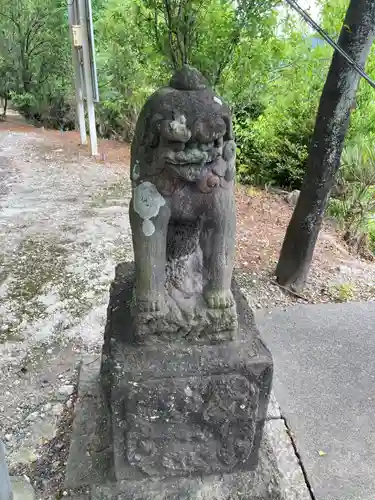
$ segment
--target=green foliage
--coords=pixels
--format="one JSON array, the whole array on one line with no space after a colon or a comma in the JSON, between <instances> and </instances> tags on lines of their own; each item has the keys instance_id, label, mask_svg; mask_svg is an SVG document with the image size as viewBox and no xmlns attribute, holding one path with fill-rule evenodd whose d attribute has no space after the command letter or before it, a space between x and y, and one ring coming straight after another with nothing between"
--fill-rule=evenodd
<instances>
[{"instance_id":1,"label":"green foliage","mask_svg":"<svg viewBox=\"0 0 375 500\"><path fill-rule=\"evenodd\" d=\"M374 90L367 82L362 79L358 89L355 107L351 115L351 124L346 143L350 145L360 144L364 141L368 143L374 143L375 137L375 109ZM373 46L366 66L366 70L373 79L375 78L375 46Z\"/></svg>"},{"instance_id":2,"label":"green foliage","mask_svg":"<svg viewBox=\"0 0 375 500\"><path fill-rule=\"evenodd\" d=\"M267 109L265 113L255 120L248 117L236 120L235 128L238 145L238 174L242 182L261 184L274 184L287 187L298 187L303 177L305 165L308 153L308 141L312 130L307 127L308 122L303 120L302 116L297 113L285 116L285 109L273 107ZM298 128L298 125L306 125Z\"/></svg>"},{"instance_id":3,"label":"green foliage","mask_svg":"<svg viewBox=\"0 0 375 500\"><path fill-rule=\"evenodd\" d=\"M96 107L98 127L101 136L131 140L137 116L147 97L158 87L167 82L173 70L185 61L196 66L230 105L235 116L235 131L238 147L238 171L240 180L247 183L270 184L298 188L303 177L319 98L333 51L326 45L313 48L310 33L296 16L280 16L276 0L242 0L236 3L229 0L92 0L96 42L100 100ZM0 97L12 96L13 103L28 118L56 128L73 128L75 120L74 92L72 85L71 51L65 0L2 0L0 8ZM375 135L375 103L372 89L362 81L347 141L348 146L356 145L362 136L373 142ZM338 35L349 0L322 0L324 26L334 38ZM375 56L373 52L366 70L375 75ZM331 210L342 211L342 199L331 202Z\"/></svg>"},{"instance_id":4,"label":"green foliage","mask_svg":"<svg viewBox=\"0 0 375 500\"><path fill-rule=\"evenodd\" d=\"M96 29L101 101L98 111L101 132L106 136L131 138L136 117L147 96L159 86L167 82L173 69L185 62L195 65L232 104L244 103L243 96L259 93L266 80L265 69L271 65L264 64L268 58L261 46L260 40L265 41L277 21L270 0L247 1L236 6L229 0L170 0L166 2L158 0L110 0L102 6L101 16L97 15ZM241 84L236 70L246 63L248 69ZM252 71L258 78L252 77L248 61L252 61Z\"/></svg>"},{"instance_id":5,"label":"green foliage","mask_svg":"<svg viewBox=\"0 0 375 500\"><path fill-rule=\"evenodd\" d=\"M327 44L312 46L310 34L302 29L300 24L287 16L283 30L280 36L280 19L278 20L279 34L268 38L267 44L262 41L261 46L269 58L269 64L267 71L271 76L266 86L258 85L263 90L259 93L247 96L252 106L256 103L261 112L255 115L245 106L245 113L237 113L235 126L238 149L238 172L240 181L261 184L275 184L288 188L299 188L304 175L316 112L333 51ZM375 138L375 102L373 98L373 90L366 82L362 80L357 97L356 106L352 113L351 124L346 142L348 146L355 146L363 140L373 143ZM349 0L322 0L322 24L333 38L337 38L343 23ZM365 69L375 77L375 46ZM342 201L331 202L331 211L342 211ZM235 95L235 101L240 102L240 95Z\"/></svg>"},{"instance_id":6,"label":"green foliage","mask_svg":"<svg viewBox=\"0 0 375 500\"><path fill-rule=\"evenodd\" d=\"M70 101L64 93L58 93L55 88L53 94L40 94L28 92L17 94L11 94L13 106L17 108L19 112L34 122L39 123L48 128L55 128L63 130L73 130L75 127L75 103L72 97Z\"/></svg>"},{"instance_id":7,"label":"green foliage","mask_svg":"<svg viewBox=\"0 0 375 500\"><path fill-rule=\"evenodd\" d=\"M169 70L163 65L162 56L156 52L152 44L152 36L148 30L143 18L144 8L142 1L136 2L128 0L110 0L99 16L96 25L96 44L98 48L97 63L99 79L100 104L97 109L98 113L99 129L104 137L120 137L124 139L131 139L137 116L145 100L166 78Z\"/></svg>"},{"instance_id":8,"label":"green foliage","mask_svg":"<svg viewBox=\"0 0 375 500\"><path fill-rule=\"evenodd\" d=\"M247 36L254 39L266 30L268 18L273 11L272 7L277 2L273 0L243 0L234 4L231 0L143 0L143 6L141 18L147 25L148 30L153 36L154 49L162 56L169 67L175 69L185 63L194 65L206 76L214 87L220 82L223 72L231 62L238 44Z\"/></svg>"},{"instance_id":9,"label":"green foliage","mask_svg":"<svg viewBox=\"0 0 375 500\"><path fill-rule=\"evenodd\" d=\"M2 48L0 60L0 74L5 74L6 90L15 96L14 102L20 104L20 110L28 118L39 119L43 116L48 118L47 123L54 124L55 118L64 113L71 94L71 81L67 77L70 73L70 50L67 23L66 3L62 0L2 0L0 8L0 44Z\"/></svg>"},{"instance_id":10,"label":"green foliage","mask_svg":"<svg viewBox=\"0 0 375 500\"><path fill-rule=\"evenodd\" d=\"M365 254L370 250L375 253L375 152L372 145L363 141L358 144L346 146L342 156L341 168L338 175L335 197L331 197L328 208L328 213L338 221L345 232L345 239L357 252Z\"/></svg>"},{"instance_id":11,"label":"green foliage","mask_svg":"<svg viewBox=\"0 0 375 500\"><path fill-rule=\"evenodd\" d=\"M322 27L330 34L333 39L337 39L340 33L349 4L351 0L320 0L320 4L322 9Z\"/></svg>"},{"instance_id":12,"label":"green foliage","mask_svg":"<svg viewBox=\"0 0 375 500\"><path fill-rule=\"evenodd\" d=\"M349 283L341 283L343 284L335 285L333 288L332 292L337 302L347 302L353 299L354 297L354 293L353 286Z\"/></svg>"},{"instance_id":13,"label":"green foliage","mask_svg":"<svg viewBox=\"0 0 375 500\"><path fill-rule=\"evenodd\" d=\"M284 54L279 64L280 68L262 98L264 110L260 115L254 118L249 115L237 117L236 126L236 135L239 147L238 168L240 179L245 182L272 183L285 187L299 188L304 175L310 141L315 121L316 112L328 65L330 51L325 46L312 49L310 39L294 34L291 38L284 41Z\"/></svg>"},{"instance_id":14,"label":"green foliage","mask_svg":"<svg viewBox=\"0 0 375 500\"><path fill-rule=\"evenodd\" d=\"M351 115L351 122L341 162L341 168L338 174L336 192L329 202L328 213L337 219L344 230L346 241L358 251L366 254L369 249L375 254L375 153L373 147L375 136L375 111L374 90L365 81L361 79L355 105ZM330 31L333 36L338 35L350 0L326 0L324 4L323 15L324 27ZM366 70L374 79L375 73L375 47L373 47L367 62Z\"/></svg>"},{"instance_id":15,"label":"green foliage","mask_svg":"<svg viewBox=\"0 0 375 500\"><path fill-rule=\"evenodd\" d=\"M369 237L369 246L372 253L375 254L375 223L373 219L369 221L368 233Z\"/></svg>"},{"instance_id":16,"label":"green foliage","mask_svg":"<svg viewBox=\"0 0 375 500\"><path fill-rule=\"evenodd\" d=\"M338 177L337 182L339 197L332 198L329 205L329 213L338 219L347 232L354 236L368 231L369 222L371 218L375 217L375 153L372 144L363 143L346 147L343 152L340 171Z\"/></svg>"}]
</instances>

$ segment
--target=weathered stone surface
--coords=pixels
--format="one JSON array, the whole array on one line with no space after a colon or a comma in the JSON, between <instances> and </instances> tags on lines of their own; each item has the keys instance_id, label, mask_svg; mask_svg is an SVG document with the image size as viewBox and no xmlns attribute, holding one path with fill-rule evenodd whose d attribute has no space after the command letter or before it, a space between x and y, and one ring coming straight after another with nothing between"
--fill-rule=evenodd
<instances>
[{"instance_id":1,"label":"weathered stone surface","mask_svg":"<svg viewBox=\"0 0 375 500\"><path fill-rule=\"evenodd\" d=\"M11 466L18 464L30 465L38 459L38 447L42 441L51 441L55 436L58 428L59 414L57 413L48 412L44 414L38 413L36 420L29 420L30 424L27 428L27 431L31 434L24 438L18 447L14 447L8 457L9 465Z\"/></svg>"},{"instance_id":2,"label":"weathered stone surface","mask_svg":"<svg viewBox=\"0 0 375 500\"><path fill-rule=\"evenodd\" d=\"M2 441L0 439L0 500L12 500L11 491L11 487L7 464L5 454L5 447Z\"/></svg>"},{"instance_id":3,"label":"weathered stone surface","mask_svg":"<svg viewBox=\"0 0 375 500\"><path fill-rule=\"evenodd\" d=\"M268 408L267 418L268 420L273 419L280 419L281 417L281 412L280 407L276 399L275 395L273 391L271 391Z\"/></svg>"},{"instance_id":4,"label":"weathered stone surface","mask_svg":"<svg viewBox=\"0 0 375 500\"><path fill-rule=\"evenodd\" d=\"M279 490L282 494L282 498L286 500L311 500L311 496L308 488L298 459L296 455L290 438L287 432L283 419L273 419L266 422L264 430L264 435L274 462L275 472L277 470Z\"/></svg>"},{"instance_id":5,"label":"weathered stone surface","mask_svg":"<svg viewBox=\"0 0 375 500\"><path fill-rule=\"evenodd\" d=\"M35 495L34 490L29 481L28 481L23 477L11 477L11 482L13 494L12 500L35 500Z\"/></svg>"},{"instance_id":6,"label":"weathered stone surface","mask_svg":"<svg viewBox=\"0 0 375 500\"><path fill-rule=\"evenodd\" d=\"M185 295L175 288L170 287L170 293L164 297L166 308L169 310L167 314L144 312L140 312L136 313L136 321L135 325L137 337L141 339L152 333L157 335L164 334L169 334L175 336L192 337L199 338L203 341L216 340L232 340L235 335L237 327L237 315L235 305L225 308L212 309L208 307L206 302L200 294L194 295L187 299ZM185 275L189 280L194 273L189 273L189 265L187 264L184 269Z\"/></svg>"},{"instance_id":7,"label":"weathered stone surface","mask_svg":"<svg viewBox=\"0 0 375 500\"><path fill-rule=\"evenodd\" d=\"M132 146L131 175L133 192L129 212L133 241L135 262L117 266L115 279L111 287L100 373L100 385L88 382L82 371L79 391L86 385L86 393L79 394L66 485L100 484L92 492L93 498L144 499L238 499L247 497L250 491L253 498L280 498L270 473L267 484L256 470L271 388L273 367L271 355L258 335L249 306L232 279L235 232L234 180L236 147L233 138L229 109L210 88L198 70L185 66L173 76L169 86L161 89L148 99L139 117ZM87 451L80 463L82 449Z\"/></svg>"},{"instance_id":8,"label":"weathered stone surface","mask_svg":"<svg viewBox=\"0 0 375 500\"><path fill-rule=\"evenodd\" d=\"M158 339L169 341L178 340L182 338L193 343L204 343L219 342L233 339L237 331L233 331L233 315L235 315L235 321L237 325L237 313L235 308L213 310L208 308L205 302L200 297L201 307L194 314L186 307L183 314L184 322L178 320L183 318L181 310L172 306L167 321L163 314L155 314L151 320L149 315L138 314L135 321L133 314L133 290L135 278L134 264L119 264L116 269L115 278L111 286L111 300L108 310L108 319L105 336L112 335L127 342L143 342L146 336L142 326L143 322L153 325L146 328L149 332L151 327L156 332ZM176 316L172 315L175 310Z\"/></svg>"},{"instance_id":9,"label":"weathered stone surface","mask_svg":"<svg viewBox=\"0 0 375 500\"><path fill-rule=\"evenodd\" d=\"M99 374L99 362L83 368L80 373L79 392L83 396L88 392L90 397L84 397L76 408L76 419L73 432L72 446L70 451L67 475L69 482L65 487L74 488L69 498L76 500L80 499L103 500L311 500L304 478L282 419L274 419L266 422L259 454L259 462L256 470L216 476L193 478L175 478L167 480L152 478L137 480L114 481L113 470L109 461L103 460L92 461L91 455L94 449L97 457L101 454L98 449L98 434L104 436L106 432L106 413L98 390ZM85 485L92 485L82 488L91 491L91 495L83 496L79 488ZM81 472L89 469L90 475L75 473L78 467ZM87 428L87 421L95 423ZM83 434L85 439L81 440Z\"/></svg>"},{"instance_id":10,"label":"weathered stone surface","mask_svg":"<svg viewBox=\"0 0 375 500\"><path fill-rule=\"evenodd\" d=\"M104 486L97 486L92 488L92 500L312 500L296 456L282 420L274 420L266 423L264 437L261 447L258 468L254 471L243 472L195 479L179 479L172 481L161 481L148 479L140 481L122 481L116 484L108 484Z\"/></svg>"},{"instance_id":11,"label":"weathered stone surface","mask_svg":"<svg viewBox=\"0 0 375 500\"><path fill-rule=\"evenodd\" d=\"M272 360L268 351L260 340L252 321L252 314L245 300L238 291L234 289L239 315L239 328L236 340L229 342L201 344L193 338L168 340L168 338L149 337L143 345L124 342L133 340L130 307L132 283L132 268L130 263L118 267L116 286L112 287L103 355L102 374L103 389L108 398L112 423L115 473L117 479L139 479L145 476L165 478L171 477L228 473L235 470L250 470L256 466L264 422L266 417L272 374Z\"/></svg>"},{"instance_id":12,"label":"weathered stone surface","mask_svg":"<svg viewBox=\"0 0 375 500\"><path fill-rule=\"evenodd\" d=\"M183 479L161 482L157 480L123 481L116 485L110 485L94 487L92 491L92 500L251 500L287 500L280 491L279 485L271 474L276 470L266 470L262 466L262 473L256 472L240 473L195 479ZM270 466L265 461L265 467Z\"/></svg>"},{"instance_id":13,"label":"weathered stone surface","mask_svg":"<svg viewBox=\"0 0 375 500\"><path fill-rule=\"evenodd\" d=\"M158 90L146 102L138 118L131 154L132 201L129 208L135 258L134 325L139 337L167 332L182 336L207 332L212 336L223 331L224 338L230 338L237 329L237 318L235 304L231 291L231 283L235 242L235 215L234 188L236 147L233 140L232 125L229 109L207 84L203 76L195 69L185 65L172 78L169 85Z\"/></svg>"},{"instance_id":14,"label":"weathered stone surface","mask_svg":"<svg viewBox=\"0 0 375 500\"><path fill-rule=\"evenodd\" d=\"M176 379L170 378L159 379L149 382L131 383L126 387L127 395L124 422L129 429L126 433L125 443L127 464L150 476L172 476L219 473L239 467L250 468L255 465L253 453L259 395L259 388L238 373L233 375L208 376L203 378L193 377ZM116 424L121 425L121 419Z\"/></svg>"},{"instance_id":15,"label":"weathered stone surface","mask_svg":"<svg viewBox=\"0 0 375 500\"><path fill-rule=\"evenodd\" d=\"M79 372L78 395L75 408L75 415L65 479L65 487L68 488L104 482L115 479L112 470L113 455L108 418L108 413L104 403L99 380L100 359L82 363Z\"/></svg>"}]
</instances>

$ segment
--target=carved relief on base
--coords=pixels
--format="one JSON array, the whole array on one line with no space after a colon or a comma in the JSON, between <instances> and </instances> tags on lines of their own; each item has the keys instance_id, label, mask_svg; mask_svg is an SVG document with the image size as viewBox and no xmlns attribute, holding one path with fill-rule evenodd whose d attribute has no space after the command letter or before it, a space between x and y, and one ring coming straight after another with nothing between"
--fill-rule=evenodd
<instances>
[{"instance_id":1,"label":"carved relief on base","mask_svg":"<svg viewBox=\"0 0 375 500\"><path fill-rule=\"evenodd\" d=\"M185 379L164 379L138 384L129 382L125 416L126 428L126 455L128 463L147 475L176 476L222 473L229 472L235 469L246 469L253 450L259 394L259 387L240 374L231 374L204 378L192 377Z\"/></svg>"}]
</instances>

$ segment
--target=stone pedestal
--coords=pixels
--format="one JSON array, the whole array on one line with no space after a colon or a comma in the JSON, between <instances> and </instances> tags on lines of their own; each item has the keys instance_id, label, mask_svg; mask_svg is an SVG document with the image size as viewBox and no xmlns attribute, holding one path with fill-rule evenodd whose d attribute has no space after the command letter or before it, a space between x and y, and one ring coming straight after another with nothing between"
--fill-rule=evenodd
<instances>
[{"instance_id":1,"label":"stone pedestal","mask_svg":"<svg viewBox=\"0 0 375 500\"><path fill-rule=\"evenodd\" d=\"M108 498L149 500L158 498L167 500L219 498L231 499L250 498L241 494L241 483L247 494L253 486L248 482L257 477L257 468L272 379L272 357L260 339L253 322L252 314L245 299L234 284L233 291L237 304L239 328L235 339L207 344L169 335L149 336L143 344L134 343L131 311L133 272L131 263L118 266L111 293L100 374L101 409L96 416L96 438L91 437L89 446L81 441L80 446L89 448L92 456L101 456L94 468L100 469L104 463L108 471L107 478L100 472L91 476L90 482L100 483L92 489L92 497L99 500ZM68 486L77 485L77 471L73 462L68 478L74 478ZM221 497L207 494L219 488ZM110 485L103 485L109 479Z\"/></svg>"},{"instance_id":2,"label":"stone pedestal","mask_svg":"<svg viewBox=\"0 0 375 500\"><path fill-rule=\"evenodd\" d=\"M132 324L130 310L133 282L132 265L122 265L117 268L116 278L112 287L101 369L103 391L111 417L110 425L113 443L113 461L116 480L140 480L146 478L165 479L226 474L241 471L253 470L257 465L259 448L266 415L272 377L272 360L270 354L259 338L252 322L252 315L245 300L238 291L234 290L238 312L239 328L236 338L232 341L206 345L171 335L150 336L142 345L132 343Z\"/></svg>"}]
</instances>

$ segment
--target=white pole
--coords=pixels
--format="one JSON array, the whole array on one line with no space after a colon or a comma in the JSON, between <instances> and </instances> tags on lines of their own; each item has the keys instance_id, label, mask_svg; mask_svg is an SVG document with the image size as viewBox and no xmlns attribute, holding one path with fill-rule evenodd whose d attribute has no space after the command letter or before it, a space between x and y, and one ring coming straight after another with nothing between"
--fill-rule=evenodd
<instances>
[{"instance_id":1,"label":"white pole","mask_svg":"<svg viewBox=\"0 0 375 500\"><path fill-rule=\"evenodd\" d=\"M77 115L80 133L80 139L82 145L87 145L87 140L85 119L82 84L81 71L77 50L73 43L73 39L72 26L77 24L74 7L75 9L74 0L68 0L68 8L69 28L71 37L72 49L72 57L75 76L74 79L75 84L76 100L76 105Z\"/></svg>"},{"instance_id":2,"label":"white pole","mask_svg":"<svg viewBox=\"0 0 375 500\"><path fill-rule=\"evenodd\" d=\"M79 13L79 17L82 33L82 42L83 64L87 106L88 112L89 128L91 148L91 154L94 156L98 155L97 136L96 132L95 111L93 97L93 92L91 71L89 47L88 37L87 22L85 0L78 0Z\"/></svg>"}]
</instances>

